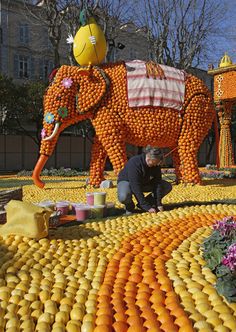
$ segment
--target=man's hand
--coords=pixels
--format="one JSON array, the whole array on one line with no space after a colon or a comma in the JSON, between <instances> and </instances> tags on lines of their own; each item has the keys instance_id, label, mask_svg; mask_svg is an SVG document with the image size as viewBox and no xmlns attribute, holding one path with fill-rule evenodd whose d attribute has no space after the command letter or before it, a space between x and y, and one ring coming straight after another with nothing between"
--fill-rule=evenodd
<instances>
[{"instance_id":1,"label":"man's hand","mask_svg":"<svg viewBox=\"0 0 236 332\"><path fill-rule=\"evenodd\" d=\"M157 206L157 210L161 212L165 210L164 209L163 206Z\"/></svg>"},{"instance_id":2,"label":"man's hand","mask_svg":"<svg viewBox=\"0 0 236 332\"><path fill-rule=\"evenodd\" d=\"M150 213L156 213L157 212L155 208L151 208L147 211Z\"/></svg>"}]
</instances>

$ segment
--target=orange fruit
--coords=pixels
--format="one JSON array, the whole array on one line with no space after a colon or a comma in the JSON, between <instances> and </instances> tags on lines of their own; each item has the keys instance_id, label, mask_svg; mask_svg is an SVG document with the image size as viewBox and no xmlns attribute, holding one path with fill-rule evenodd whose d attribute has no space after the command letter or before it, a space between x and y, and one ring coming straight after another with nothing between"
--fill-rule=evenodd
<instances>
[{"instance_id":1,"label":"orange fruit","mask_svg":"<svg viewBox=\"0 0 236 332\"><path fill-rule=\"evenodd\" d=\"M113 315L113 311L111 307L109 306L105 307L103 307L98 309L96 313L97 316L104 315L102 314L111 316Z\"/></svg>"},{"instance_id":2,"label":"orange fruit","mask_svg":"<svg viewBox=\"0 0 236 332\"><path fill-rule=\"evenodd\" d=\"M166 332L178 332L179 330L178 328L175 324L170 321L166 322L161 325L161 330L165 331Z\"/></svg>"},{"instance_id":3,"label":"orange fruit","mask_svg":"<svg viewBox=\"0 0 236 332\"><path fill-rule=\"evenodd\" d=\"M127 321L130 326L137 325L143 326L144 321L140 316L136 315L132 316L129 316L127 320Z\"/></svg>"},{"instance_id":4,"label":"orange fruit","mask_svg":"<svg viewBox=\"0 0 236 332\"><path fill-rule=\"evenodd\" d=\"M96 322L95 320L96 325L111 325L113 323L113 319L111 315L103 314L98 316L97 315Z\"/></svg>"},{"instance_id":5,"label":"orange fruit","mask_svg":"<svg viewBox=\"0 0 236 332\"><path fill-rule=\"evenodd\" d=\"M129 326L126 322L121 321L117 321L112 325L115 332L126 332L128 330Z\"/></svg>"},{"instance_id":6,"label":"orange fruit","mask_svg":"<svg viewBox=\"0 0 236 332\"><path fill-rule=\"evenodd\" d=\"M135 304L140 308L142 308L148 306L150 302L149 301L148 299L139 299L137 300L136 300Z\"/></svg>"},{"instance_id":7,"label":"orange fruit","mask_svg":"<svg viewBox=\"0 0 236 332\"><path fill-rule=\"evenodd\" d=\"M130 275L128 279L128 280L137 284L138 283L142 280L142 275L139 273L134 273Z\"/></svg>"},{"instance_id":8,"label":"orange fruit","mask_svg":"<svg viewBox=\"0 0 236 332\"><path fill-rule=\"evenodd\" d=\"M147 332L147 329L146 328L139 324L135 324L131 326L130 326L127 331L128 332L135 332L133 331L138 332Z\"/></svg>"},{"instance_id":9,"label":"orange fruit","mask_svg":"<svg viewBox=\"0 0 236 332\"><path fill-rule=\"evenodd\" d=\"M98 325L100 326L96 326L94 330L94 332L112 332L113 330L111 326L103 325Z\"/></svg>"},{"instance_id":10,"label":"orange fruit","mask_svg":"<svg viewBox=\"0 0 236 332\"><path fill-rule=\"evenodd\" d=\"M177 325L180 327L185 327L183 326L188 325L192 322L185 316L178 316L180 317L176 318L175 323Z\"/></svg>"}]
</instances>

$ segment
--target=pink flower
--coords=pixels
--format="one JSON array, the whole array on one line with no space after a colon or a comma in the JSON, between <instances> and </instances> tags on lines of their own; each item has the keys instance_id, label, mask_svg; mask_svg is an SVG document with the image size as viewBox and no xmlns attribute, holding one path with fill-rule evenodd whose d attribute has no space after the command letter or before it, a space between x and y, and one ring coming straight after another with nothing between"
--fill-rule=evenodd
<instances>
[{"instance_id":1,"label":"pink flower","mask_svg":"<svg viewBox=\"0 0 236 332\"><path fill-rule=\"evenodd\" d=\"M213 229L217 231L223 236L227 238L231 238L235 236L236 234L236 222L234 217L232 216L229 216L225 217L221 220L215 221L217 222L213 225Z\"/></svg>"},{"instance_id":2,"label":"pink flower","mask_svg":"<svg viewBox=\"0 0 236 332\"><path fill-rule=\"evenodd\" d=\"M44 139L46 136L46 130L43 128L41 132L41 139Z\"/></svg>"},{"instance_id":3,"label":"pink flower","mask_svg":"<svg viewBox=\"0 0 236 332\"><path fill-rule=\"evenodd\" d=\"M229 264L229 260L225 257L223 257L222 262L222 264L227 266Z\"/></svg>"},{"instance_id":4,"label":"pink flower","mask_svg":"<svg viewBox=\"0 0 236 332\"><path fill-rule=\"evenodd\" d=\"M73 83L73 80L70 78L64 78L62 81L62 86L66 88L70 88Z\"/></svg>"},{"instance_id":5,"label":"pink flower","mask_svg":"<svg viewBox=\"0 0 236 332\"><path fill-rule=\"evenodd\" d=\"M236 243L232 243L234 244L230 245L226 254L226 256L224 256L222 260L222 264L226 266L232 271L236 271Z\"/></svg>"}]
</instances>

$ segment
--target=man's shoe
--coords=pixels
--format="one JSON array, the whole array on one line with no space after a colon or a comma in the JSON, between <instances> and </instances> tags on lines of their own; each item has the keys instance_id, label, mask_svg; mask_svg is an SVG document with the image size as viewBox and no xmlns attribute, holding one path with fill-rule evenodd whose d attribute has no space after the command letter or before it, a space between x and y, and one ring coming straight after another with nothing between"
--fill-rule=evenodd
<instances>
[{"instance_id":1,"label":"man's shoe","mask_svg":"<svg viewBox=\"0 0 236 332\"><path fill-rule=\"evenodd\" d=\"M133 214L133 211L130 211L126 210L124 214L124 215L129 216Z\"/></svg>"},{"instance_id":2,"label":"man's shoe","mask_svg":"<svg viewBox=\"0 0 236 332\"><path fill-rule=\"evenodd\" d=\"M144 209L143 210L139 204L137 204L136 207L141 210L141 211L146 212ZM154 204L152 207L156 208L155 207Z\"/></svg>"}]
</instances>

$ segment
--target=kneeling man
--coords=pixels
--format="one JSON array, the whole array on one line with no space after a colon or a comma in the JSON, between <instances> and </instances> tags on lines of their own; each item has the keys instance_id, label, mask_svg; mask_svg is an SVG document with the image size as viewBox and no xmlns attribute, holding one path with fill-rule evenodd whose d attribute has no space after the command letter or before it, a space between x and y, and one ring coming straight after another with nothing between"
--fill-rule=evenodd
<instances>
[{"instance_id":1,"label":"kneeling man","mask_svg":"<svg viewBox=\"0 0 236 332\"><path fill-rule=\"evenodd\" d=\"M144 153L134 156L128 160L124 167L120 172L118 176L117 186L118 190L118 200L125 205L126 213L128 215L134 211L135 205L132 199L133 194L138 202L137 206L144 211L152 213L163 211L162 198L172 190L172 186L169 182L162 180L161 167L160 168L161 158L161 151L156 147L147 146ZM149 196L144 196L144 192L150 192Z\"/></svg>"}]
</instances>

